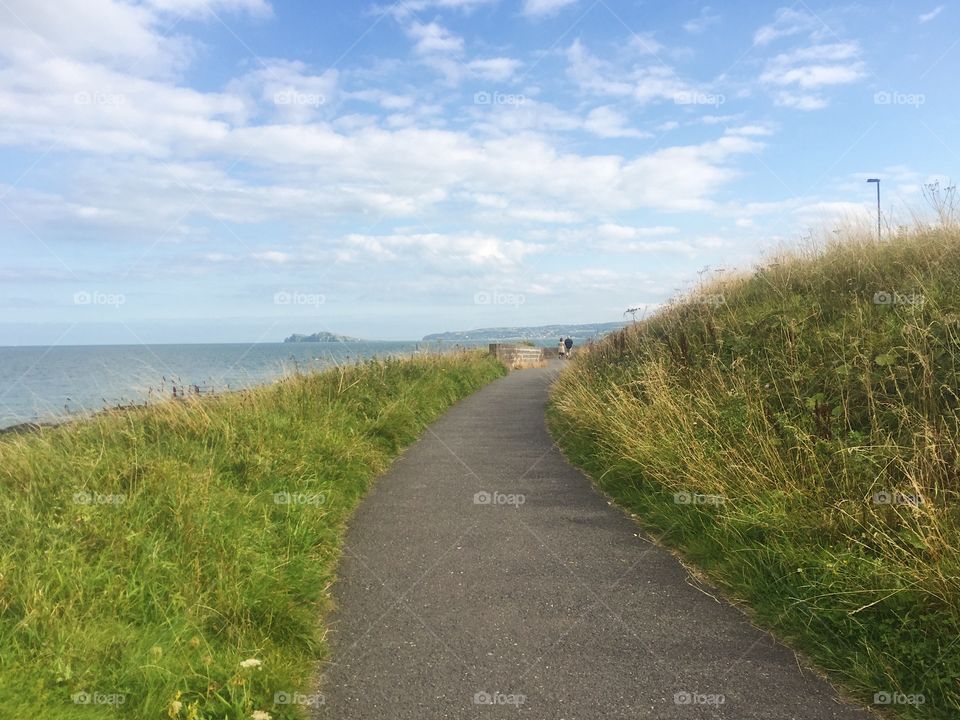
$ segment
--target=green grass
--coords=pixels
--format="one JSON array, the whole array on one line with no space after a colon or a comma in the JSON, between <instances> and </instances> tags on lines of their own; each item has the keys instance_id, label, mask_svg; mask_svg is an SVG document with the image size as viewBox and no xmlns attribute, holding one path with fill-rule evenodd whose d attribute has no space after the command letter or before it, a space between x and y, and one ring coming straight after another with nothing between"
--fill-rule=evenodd
<instances>
[{"instance_id":1,"label":"green grass","mask_svg":"<svg viewBox=\"0 0 960 720\"><path fill-rule=\"evenodd\" d=\"M323 618L346 521L372 480L427 425L453 403L505 372L494 360L474 353L427 358L381 361L290 378L276 384L234 394L109 413L56 428L0 437L0 718L250 718L254 711L267 711L274 719L305 717L305 704L274 704L275 693L308 694L325 646ZM92 701L84 705L71 697L89 692ZM240 667L248 659L259 660L259 668Z\"/></svg>"},{"instance_id":2,"label":"green grass","mask_svg":"<svg viewBox=\"0 0 960 720\"><path fill-rule=\"evenodd\" d=\"M753 273L711 281L646 320L581 351L554 388L549 412L551 427L569 456L593 475L604 490L636 514L649 530L680 551L724 590L751 605L760 621L809 655L849 692L872 706L875 693L923 694L924 704L883 705L903 718L960 718L960 278L960 232L951 227L902 234L882 244L861 237L778 258ZM899 292L898 302L886 304L886 293ZM700 502L683 503L696 492Z\"/></svg>"}]
</instances>

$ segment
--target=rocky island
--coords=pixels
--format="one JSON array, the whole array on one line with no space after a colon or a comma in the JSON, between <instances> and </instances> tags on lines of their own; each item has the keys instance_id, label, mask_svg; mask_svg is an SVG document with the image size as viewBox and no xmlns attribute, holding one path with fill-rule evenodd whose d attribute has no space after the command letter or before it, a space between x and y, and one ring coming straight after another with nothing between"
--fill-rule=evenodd
<instances>
[{"instance_id":1,"label":"rocky island","mask_svg":"<svg viewBox=\"0 0 960 720\"><path fill-rule=\"evenodd\" d=\"M360 339L348 336L340 335L324 331L308 335L298 334L294 334L284 339L284 343L334 343L363 342Z\"/></svg>"}]
</instances>

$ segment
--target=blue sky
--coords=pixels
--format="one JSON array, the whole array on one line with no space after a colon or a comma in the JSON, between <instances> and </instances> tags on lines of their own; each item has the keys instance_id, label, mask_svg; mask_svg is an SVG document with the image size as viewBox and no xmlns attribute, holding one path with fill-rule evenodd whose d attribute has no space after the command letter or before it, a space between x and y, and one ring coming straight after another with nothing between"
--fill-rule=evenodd
<instances>
[{"instance_id":1,"label":"blue sky","mask_svg":"<svg viewBox=\"0 0 960 720\"><path fill-rule=\"evenodd\" d=\"M0 344L276 341L290 333L328 330L376 339L414 339L428 332L475 327L620 320L626 307L654 307L693 281L702 267L748 268L773 248L847 225L870 228L875 199L866 177L882 177L884 222L897 226L924 211L921 187L938 179L946 185L958 160L957 123L960 101L951 72L960 57L958 7L931 3L634 2L627 0L408 0L392 3L243 0L0 0Z\"/></svg>"}]
</instances>

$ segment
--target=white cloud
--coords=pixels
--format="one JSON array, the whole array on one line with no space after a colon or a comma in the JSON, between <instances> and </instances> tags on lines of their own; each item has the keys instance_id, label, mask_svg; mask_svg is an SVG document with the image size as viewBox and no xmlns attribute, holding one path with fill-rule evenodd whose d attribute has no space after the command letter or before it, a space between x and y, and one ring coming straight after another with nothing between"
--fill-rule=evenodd
<instances>
[{"instance_id":1,"label":"white cloud","mask_svg":"<svg viewBox=\"0 0 960 720\"><path fill-rule=\"evenodd\" d=\"M576 213L566 210L547 209L531 207L509 208L506 214L511 217L520 220L552 224L568 224L576 222L580 220L581 216Z\"/></svg>"},{"instance_id":2,"label":"white cloud","mask_svg":"<svg viewBox=\"0 0 960 720\"><path fill-rule=\"evenodd\" d=\"M840 201L821 201L804 205L798 208L795 213L799 221L809 225L829 227L839 223L862 224L870 221L876 216L869 203L859 203Z\"/></svg>"},{"instance_id":3,"label":"white cloud","mask_svg":"<svg viewBox=\"0 0 960 720\"><path fill-rule=\"evenodd\" d=\"M509 206L508 200L502 196L494 194L482 193L477 193L470 196L470 200L479 206L492 208L503 209Z\"/></svg>"},{"instance_id":4,"label":"white cloud","mask_svg":"<svg viewBox=\"0 0 960 720\"><path fill-rule=\"evenodd\" d=\"M564 244L579 247L587 246L595 250L612 253L651 254L674 253L693 255L701 248L711 246L716 242L714 238L688 238L678 237L680 230L672 226L635 226L612 223L603 223L594 227L590 226L560 231L557 236Z\"/></svg>"},{"instance_id":5,"label":"white cloud","mask_svg":"<svg viewBox=\"0 0 960 720\"><path fill-rule=\"evenodd\" d=\"M339 73L335 70L328 70L320 75L314 75L303 62L271 59L260 62L259 67L230 84L228 88L233 93L251 95L269 114L290 122L305 122L314 118L337 100Z\"/></svg>"},{"instance_id":6,"label":"white cloud","mask_svg":"<svg viewBox=\"0 0 960 720\"><path fill-rule=\"evenodd\" d=\"M540 17L554 14L567 7L576 3L579 0L524 0L523 13L529 17Z\"/></svg>"},{"instance_id":7,"label":"white cloud","mask_svg":"<svg viewBox=\"0 0 960 720\"><path fill-rule=\"evenodd\" d=\"M674 101L691 92L691 87L677 76L672 69L659 65L654 65L649 67L637 69L633 73L631 78L634 84L633 97L639 102L643 103L658 99L664 99Z\"/></svg>"},{"instance_id":8,"label":"white cloud","mask_svg":"<svg viewBox=\"0 0 960 720\"><path fill-rule=\"evenodd\" d=\"M760 79L761 83L779 89L773 96L777 105L804 110L813 110L825 107L828 101L817 92L825 87L854 83L866 74L864 62L859 59L859 45L854 42L839 42L826 44L816 44L777 55L768 61Z\"/></svg>"},{"instance_id":9,"label":"white cloud","mask_svg":"<svg viewBox=\"0 0 960 720\"><path fill-rule=\"evenodd\" d=\"M757 151L762 146L749 138L729 136L702 144L661 149L653 153L629 157L561 152L544 138L522 132L482 140L467 133L409 127L392 130L361 123L339 131L324 122L244 125L215 117L234 100L182 90L161 91L152 83L141 91L157 104L138 108L122 117L137 131L133 134L96 107L85 124L53 107L40 125L25 117L11 124L5 117L0 143L18 145L64 139L68 146L96 154L88 175L74 185L75 203L118 212L116 222L136 221L164 228L184 215L211 216L237 222L258 222L270 217L289 219L369 213L387 217L419 217L464 194L506 196L514 216L553 222L642 207L699 211L711 207L711 195L737 174L729 165L740 154ZM241 176L228 171L238 158L250 169Z\"/></svg>"},{"instance_id":10,"label":"white cloud","mask_svg":"<svg viewBox=\"0 0 960 720\"><path fill-rule=\"evenodd\" d=\"M674 235L679 232L678 228L671 226L662 226L644 227L628 226L612 223L605 223L596 228L597 235L605 239L614 240L632 240L645 237L660 237L666 235Z\"/></svg>"},{"instance_id":11,"label":"white cloud","mask_svg":"<svg viewBox=\"0 0 960 720\"><path fill-rule=\"evenodd\" d=\"M610 80L605 76L612 70L599 59L588 52L578 38L567 50L568 68L568 73L581 89L601 94L627 96L632 93L632 84L623 80Z\"/></svg>"},{"instance_id":12,"label":"white cloud","mask_svg":"<svg viewBox=\"0 0 960 720\"><path fill-rule=\"evenodd\" d=\"M754 35L754 44L759 45L766 45L779 39L814 30L821 24L815 17L807 13L788 8L781 8L776 12L774 22L759 28Z\"/></svg>"},{"instance_id":13,"label":"white cloud","mask_svg":"<svg viewBox=\"0 0 960 720\"><path fill-rule=\"evenodd\" d=\"M696 122L706 125L726 125L738 119L741 116L731 114L721 115L708 114L696 118Z\"/></svg>"},{"instance_id":14,"label":"white cloud","mask_svg":"<svg viewBox=\"0 0 960 720\"><path fill-rule=\"evenodd\" d=\"M273 264L285 264L291 262L294 258L290 253L286 252L273 250L271 251L255 252L251 253L251 257L256 260Z\"/></svg>"},{"instance_id":15,"label":"white cloud","mask_svg":"<svg viewBox=\"0 0 960 720\"><path fill-rule=\"evenodd\" d=\"M63 0L57 3L55 10L34 0L6 0L0 8L0 55L19 63L44 62L51 63L54 58L64 65L83 62L98 62L117 68L135 69L139 73L164 74L183 65L191 56L191 44L182 37L161 35L152 29L158 18L148 7L115 2L111 0Z\"/></svg>"},{"instance_id":16,"label":"white cloud","mask_svg":"<svg viewBox=\"0 0 960 720\"><path fill-rule=\"evenodd\" d=\"M652 137L651 134L628 126L628 118L611 106L601 106L592 110L588 115L584 123L584 129L602 138L645 138Z\"/></svg>"},{"instance_id":17,"label":"white cloud","mask_svg":"<svg viewBox=\"0 0 960 720\"><path fill-rule=\"evenodd\" d=\"M703 32L710 27L720 22L720 15L711 13L711 9L708 5L701 9L699 16L688 21L683 24L683 29L689 33L698 34Z\"/></svg>"},{"instance_id":18,"label":"white cloud","mask_svg":"<svg viewBox=\"0 0 960 720\"><path fill-rule=\"evenodd\" d=\"M804 89L815 89L825 85L847 84L855 81L864 76L864 63L858 59L859 51L858 44L851 42L808 46L788 53L780 54L770 60L760 78L761 82L776 85L796 85Z\"/></svg>"},{"instance_id":19,"label":"white cloud","mask_svg":"<svg viewBox=\"0 0 960 720\"><path fill-rule=\"evenodd\" d=\"M242 12L261 17L272 15L272 8L266 0L147 0L146 4L158 11L168 13L176 18L184 17L199 18L213 17L217 12Z\"/></svg>"},{"instance_id":20,"label":"white cloud","mask_svg":"<svg viewBox=\"0 0 960 720\"><path fill-rule=\"evenodd\" d=\"M434 53L447 54L456 54L463 51L464 44L463 39L435 22L425 23L415 22L408 26L407 31L408 35L415 40L415 51L421 54L430 54Z\"/></svg>"},{"instance_id":21,"label":"white cloud","mask_svg":"<svg viewBox=\"0 0 960 720\"><path fill-rule=\"evenodd\" d=\"M940 15L945 8L945 5L939 5L932 10L926 13L924 13L918 16L918 22L922 24L929 22L933 20Z\"/></svg>"},{"instance_id":22,"label":"white cloud","mask_svg":"<svg viewBox=\"0 0 960 720\"><path fill-rule=\"evenodd\" d=\"M511 58L503 57L495 57L473 60L467 64L468 69L476 76L482 79L497 82L502 82L508 80L514 75L521 65L520 61Z\"/></svg>"},{"instance_id":23,"label":"white cloud","mask_svg":"<svg viewBox=\"0 0 960 720\"><path fill-rule=\"evenodd\" d=\"M390 92L374 89L355 91L343 94L347 98L370 103L374 103L385 109L392 110L403 110L408 109L414 106L416 102L415 98L409 95L402 95Z\"/></svg>"},{"instance_id":24,"label":"white cloud","mask_svg":"<svg viewBox=\"0 0 960 720\"><path fill-rule=\"evenodd\" d=\"M152 79L134 77L114 70L104 65L46 57L0 69L0 111L4 120L0 126L0 143L19 145L31 143L44 144L56 143L63 148L83 150L102 155L133 153L160 156L171 155L175 144L186 143L193 147L222 138L232 124L244 121L251 107L243 97L229 93L201 92Z\"/></svg>"},{"instance_id":25,"label":"white cloud","mask_svg":"<svg viewBox=\"0 0 960 720\"><path fill-rule=\"evenodd\" d=\"M662 64L639 66L627 71L620 71L608 63L589 53L580 41L576 40L567 51L568 73L581 89L595 94L622 97L630 97L640 103L647 103L657 100L666 100L675 101L680 97L694 91L690 85L678 77L671 68Z\"/></svg>"},{"instance_id":26,"label":"white cloud","mask_svg":"<svg viewBox=\"0 0 960 720\"><path fill-rule=\"evenodd\" d=\"M319 74L302 62L269 59L217 91L194 90L123 57L121 44L103 51L96 46L113 38L114 27L90 28L90 39L68 38L55 21L43 26L63 54L58 58L39 50L48 37L10 34L0 11L0 31L21 44L0 45L0 145L19 148L50 146L78 153L69 165L68 189L61 198L23 204L25 221L110 225L122 235L145 227L171 241L197 236L205 222L255 223L278 219L311 227L325 220L347 222L352 218L403 218L412 224L440 219L451 224L480 211L530 223L569 224L639 209L695 211L713 208L715 193L736 176L737 157L763 147L754 138L728 135L705 143L621 155L572 150L549 138L549 132L584 129L609 137L642 137L625 116L608 104L594 109L586 118L531 99L515 107L472 108L469 118L483 121L459 131L432 128L423 113L437 111L405 94L350 86L356 76L330 71ZM518 240L452 232L437 235L398 232L386 238L361 234L352 251L367 246L383 253L403 253L405 248L419 257L462 257L467 264L518 263L535 248ZM163 57L168 49L144 6L117 10L116 21ZM463 42L435 23L413 23L428 54L458 53ZM630 72L624 90L600 73L600 88L634 99L656 96L640 86L650 72L644 67ZM461 63L469 71L493 78L516 72L516 62L506 57ZM373 104L370 114L337 115L338 106L353 101ZM259 248L261 262L291 262L284 249ZM276 103L277 93L308 96L306 103ZM483 197L504 197L505 205L494 214ZM309 103L313 94L327 102Z\"/></svg>"},{"instance_id":27,"label":"white cloud","mask_svg":"<svg viewBox=\"0 0 960 720\"><path fill-rule=\"evenodd\" d=\"M415 41L414 50L423 64L443 75L447 84L454 86L470 75L490 80L504 81L512 75L519 63L508 58L495 58L479 59L467 62L462 60L465 47L464 39L441 25L436 21L428 23L414 22L407 26L406 32Z\"/></svg>"},{"instance_id":28,"label":"white cloud","mask_svg":"<svg viewBox=\"0 0 960 720\"><path fill-rule=\"evenodd\" d=\"M567 132L581 129L584 123L582 118L569 112L562 110L551 104L516 95L514 104L480 105L474 109L474 116L478 119L472 129L483 133L499 136L507 136L519 133L536 132Z\"/></svg>"},{"instance_id":29,"label":"white cloud","mask_svg":"<svg viewBox=\"0 0 960 720\"><path fill-rule=\"evenodd\" d=\"M414 14L430 9L445 10L457 10L465 12L470 12L481 6L496 3L500 0L404 0L400 2L396 2L374 8L374 12L387 13L399 20L403 20Z\"/></svg>"},{"instance_id":30,"label":"white cloud","mask_svg":"<svg viewBox=\"0 0 960 720\"><path fill-rule=\"evenodd\" d=\"M344 240L345 254L341 256L355 261L365 259L384 262L393 262L401 258L427 263L436 267L464 266L480 269L487 267L506 268L517 265L527 256L545 250L543 245L513 240L508 240L480 233L458 234L428 233L378 235L350 234Z\"/></svg>"},{"instance_id":31,"label":"white cloud","mask_svg":"<svg viewBox=\"0 0 960 720\"><path fill-rule=\"evenodd\" d=\"M638 204L666 209L689 210L706 209L712 206L709 197L714 189L735 177L737 173L723 164L730 158L739 154L758 152L763 144L748 138L736 136L725 136L716 140L698 145L671 147L637 158L624 167L625 184L635 193Z\"/></svg>"},{"instance_id":32,"label":"white cloud","mask_svg":"<svg viewBox=\"0 0 960 720\"><path fill-rule=\"evenodd\" d=\"M772 76L768 75L763 78L764 81L782 85L796 84L802 88L817 88L824 85L847 84L853 82L863 76L862 64L857 64L845 66L837 65L811 65L786 69L782 73Z\"/></svg>"},{"instance_id":33,"label":"white cloud","mask_svg":"<svg viewBox=\"0 0 960 720\"><path fill-rule=\"evenodd\" d=\"M808 111L822 109L828 105L827 100L820 96L809 94L799 94L787 91L779 91L774 96L774 102L779 106Z\"/></svg>"},{"instance_id":34,"label":"white cloud","mask_svg":"<svg viewBox=\"0 0 960 720\"><path fill-rule=\"evenodd\" d=\"M644 33L632 33L628 43L628 48L640 54L649 55L655 55L666 48L660 42L656 40L652 32L646 32Z\"/></svg>"},{"instance_id":35,"label":"white cloud","mask_svg":"<svg viewBox=\"0 0 960 720\"><path fill-rule=\"evenodd\" d=\"M753 136L769 136L773 134L773 130L767 126L761 125L743 125L730 128L727 129L727 134Z\"/></svg>"}]
</instances>

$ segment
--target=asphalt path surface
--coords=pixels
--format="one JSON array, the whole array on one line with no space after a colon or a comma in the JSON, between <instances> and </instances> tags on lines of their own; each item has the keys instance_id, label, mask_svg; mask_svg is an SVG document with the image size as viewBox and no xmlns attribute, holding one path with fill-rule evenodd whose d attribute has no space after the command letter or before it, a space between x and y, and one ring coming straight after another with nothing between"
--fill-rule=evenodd
<instances>
[{"instance_id":1,"label":"asphalt path surface","mask_svg":"<svg viewBox=\"0 0 960 720\"><path fill-rule=\"evenodd\" d=\"M334 591L337 608L329 618L331 656L318 687L325 701L313 713L324 720L529 718L533 720L671 719L723 718L733 720L866 720L871 714L838 700L836 692L768 634L754 627L744 614L695 581L671 553L647 540L632 520L595 490L589 479L565 460L546 429L544 415L549 386L559 363L549 368L518 371L489 385L451 408L379 478L352 520Z\"/></svg>"}]
</instances>

